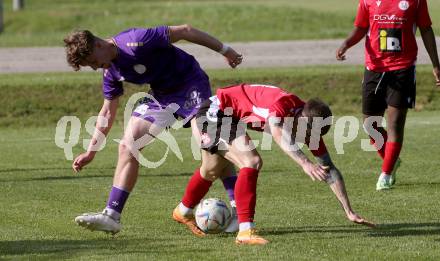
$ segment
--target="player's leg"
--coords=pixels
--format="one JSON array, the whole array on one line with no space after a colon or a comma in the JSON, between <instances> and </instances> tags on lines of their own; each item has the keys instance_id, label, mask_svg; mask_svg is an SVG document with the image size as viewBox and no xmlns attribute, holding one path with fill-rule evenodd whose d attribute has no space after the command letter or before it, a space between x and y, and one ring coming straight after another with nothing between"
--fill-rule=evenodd
<instances>
[{"instance_id":1,"label":"player's leg","mask_svg":"<svg viewBox=\"0 0 440 261\"><path fill-rule=\"evenodd\" d=\"M120 218L122 211L130 193L135 185L138 175L138 171L139 165L138 158L140 151L148 144L153 141L156 136L162 132L165 126L171 124L175 119L164 111L160 110L147 111L142 115L134 113L128 123L122 139L119 145L118 160L113 181L113 185L108 198L106 207L102 213L97 213L85 214L78 216L75 220L78 224L92 230L111 232L113 234L119 232L121 228L120 222Z\"/></svg>"},{"instance_id":2,"label":"player's leg","mask_svg":"<svg viewBox=\"0 0 440 261\"><path fill-rule=\"evenodd\" d=\"M217 154L213 154L205 150L202 150L202 162L201 167L196 170L190 179L185 190L182 200L173 212L173 219L185 225L197 236L202 236L205 234L196 226L194 215L194 208L203 198L207 193L212 184L213 181L217 179L219 174L224 172L225 168L229 168L230 163L225 159Z\"/></svg>"},{"instance_id":3,"label":"player's leg","mask_svg":"<svg viewBox=\"0 0 440 261\"><path fill-rule=\"evenodd\" d=\"M234 194L235 184L237 178L235 169L233 165L231 164L229 168L224 168L223 172L218 174L220 177L222 181L224 187L226 191L232 208L232 212L236 211L235 210L235 198ZM197 144L200 144L200 132L198 128L197 129L197 124L195 119L193 119L192 121L191 119L191 124L192 134ZM226 230L233 230L233 226L230 226L232 227ZM231 231L234 232L236 231Z\"/></svg>"},{"instance_id":4,"label":"player's leg","mask_svg":"<svg viewBox=\"0 0 440 261\"><path fill-rule=\"evenodd\" d=\"M363 126L364 124L364 129L370 137L370 142L377 150L379 155L383 160L385 153L385 146L387 138L387 131L383 128L381 119L384 115L387 106L386 101L386 92L387 82L389 81L388 76L385 72L381 73L370 71L365 69L363 82L362 85L362 109L364 117ZM383 142L382 144L377 143L378 138L382 138Z\"/></svg>"},{"instance_id":5,"label":"player's leg","mask_svg":"<svg viewBox=\"0 0 440 261\"><path fill-rule=\"evenodd\" d=\"M238 219L235 198L235 193L234 193L236 181L237 181L237 177L235 168L233 164L230 164L230 166L224 169L223 175L221 177L224 187L228 195L230 201L231 209L231 214L232 218L230 223L229 225L225 230L226 233L234 233L238 231L239 229Z\"/></svg>"},{"instance_id":6,"label":"player's leg","mask_svg":"<svg viewBox=\"0 0 440 261\"><path fill-rule=\"evenodd\" d=\"M383 162L382 167L382 171L378 181L377 190L380 190L390 188L395 182L395 171L398 167L400 165L400 161L399 157L403 142L405 121L406 121L407 108L397 108L392 106L388 106L386 121L387 119L388 139L385 148L385 153Z\"/></svg>"},{"instance_id":7,"label":"player's leg","mask_svg":"<svg viewBox=\"0 0 440 261\"><path fill-rule=\"evenodd\" d=\"M238 231L238 222L236 212L236 207L234 191L237 178L236 172L234 166L231 164L229 164L229 167L224 167L222 173L218 173L222 181L224 187L226 191L230 202L231 208L231 212L232 218L230 224L226 229L225 232L229 233L233 233ZM200 131L198 127L195 118L191 122L192 133L198 145L200 143Z\"/></svg>"},{"instance_id":8,"label":"player's leg","mask_svg":"<svg viewBox=\"0 0 440 261\"><path fill-rule=\"evenodd\" d=\"M377 190L380 190L390 188L396 181L396 171L401 162L399 157L403 142L404 136L404 132L407 110L415 106L416 89L415 66L413 66L408 68L390 72L391 80L387 89L386 98L388 106L387 111L387 119L388 139L386 143L384 160L382 166L382 171L377 184ZM386 184L386 186L382 186L382 184Z\"/></svg>"},{"instance_id":9,"label":"player's leg","mask_svg":"<svg viewBox=\"0 0 440 261\"><path fill-rule=\"evenodd\" d=\"M233 140L231 144L225 144L227 150L219 150L218 153L233 163L240 169L235 188L235 197L236 201L239 226L239 232L236 239L236 244L265 244L269 242L256 233L254 219L256 203L256 191L258 175L262 165L262 160L255 148L249 136L246 134L244 135L239 135Z\"/></svg>"}]
</instances>

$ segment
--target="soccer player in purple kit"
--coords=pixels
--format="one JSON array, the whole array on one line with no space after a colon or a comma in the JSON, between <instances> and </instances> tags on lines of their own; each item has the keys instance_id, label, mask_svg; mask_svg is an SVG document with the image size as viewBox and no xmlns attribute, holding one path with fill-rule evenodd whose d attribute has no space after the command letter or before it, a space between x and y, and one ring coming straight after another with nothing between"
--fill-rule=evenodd
<instances>
[{"instance_id":1,"label":"soccer player in purple kit","mask_svg":"<svg viewBox=\"0 0 440 261\"><path fill-rule=\"evenodd\" d=\"M72 165L73 171L78 172L93 160L102 140L102 134L107 135L115 118L119 99L123 92L123 81L138 84L150 84L151 89L150 93L156 101L146 98L134 111L128 123L119 146L118 160L111 189L106 206L102 213L86 213L75 218L76 223L88 229L109 232L115 234L121 230L120 217L125 203L137 180L139 165L138 158L140 149L149 143L166 128L172 125L176 120L175 115L184 119L186 127L195 126L194 116L202 103L211 96L209 79L193 56L171 44L183 40L204 46L220 53L225 56L230 66L234 68L242 62L242 56L233 49L206 33L187 25L161 26L153 28L134 28L124 31L109 39L102 39L85 30L72 32L64 39L66 50L67 61L77 72L82 65L95 69L103 68L103 80L102 89L104 100L99 115L106 119L106 124L98 121L87 151L77 156ZM202 236L203 232L195 226L194 215L190 213L189 215L176 215L173 219L188 226L194 234ZM233 193L236 177L233 170L225 170L232 174L223 181L233 206ZM171 111L166 107L174 103L178 105L177 110ZM201 172L196 178L203 179L205 174ZM200 139L198 132L193 131L196 139ZM238 228L230 228L231 232L235 232ZM142 142L140 146L137 142L140 138Z\"/></svg>"}]
</instances>

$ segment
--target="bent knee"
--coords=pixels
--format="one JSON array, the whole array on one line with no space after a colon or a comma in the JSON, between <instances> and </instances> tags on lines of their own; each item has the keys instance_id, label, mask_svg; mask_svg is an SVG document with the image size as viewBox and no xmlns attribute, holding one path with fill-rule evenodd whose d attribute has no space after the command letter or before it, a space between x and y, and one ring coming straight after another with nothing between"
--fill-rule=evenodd
<instances>
[{"instance_id":1,"label":"bent knee","mask_svg":"<svg viewBox=\"0 0 440 261\"><path fill-rule=\"evenodd\" d=\"M208 168L204 168L203 165L200 169L200 173L203 178L210 181L214 181L223 173L220 171L215 170L217 169Z\"/></svg>"},{"instance_id":2,"label":"bent knee","mask_svg":"<svg viewBox=\"0 0 440 261\"><path fill-rule=\"evenodd\" d=\"M118 152L119 156L119 158L133 159L135 158L133 154L132 150L130 146L125 144L123 142L119 144Z\"/></svg>"},{"instance_id":3,"label":"bent knee","mask_svg":"<svg viewBox=\"0 0 440 261\"><path fill-rule=\"evenodd\" d=\"M254 155L256 156L249 157L243 160L242 167L254 168L255 169L259 170L262 168L263 162L262 158L258 155Z\"/></svg>"}]
</instances>

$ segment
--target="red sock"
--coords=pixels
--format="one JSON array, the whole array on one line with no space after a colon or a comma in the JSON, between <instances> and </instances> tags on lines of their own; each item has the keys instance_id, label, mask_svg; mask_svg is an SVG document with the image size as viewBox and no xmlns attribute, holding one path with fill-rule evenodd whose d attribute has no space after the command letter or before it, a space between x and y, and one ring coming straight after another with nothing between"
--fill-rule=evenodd
<instances>
[{"instance_id":1,"label":"red sock","mask_svg":"<svg viewBox=\"0 0 440 261\"><path fill-rule=\"evenodd\" d=\"M242 168L239 172L235 187L235 195L237 211L238 219L238 223L249 222L253 222L255 212L256 200L256 194L257 180L259 171L255 169L251 168Z\"/></svg>"},{"instance_id":2,"label":"red sock","mask_svg":"<svg viewBox=\"0 0 440 261\"><path fill-rule=\"evenodd\" d=\"M376 131L380 132L383 138L384 142L381 148L377 147L375 141L370 135L370 144L371 144L376 148L378 153L383 160L385 158L385 154L387 138L387 132L384 128L380 127L379 129L376 125L373 125L373 127Z\"/></svg>"},{"instance_id":3,"label":"red sock","mask_svg":"<svg viewBox=\"0 0 440 261\"><path fill-rule=\"evenodd\" d=\"M391 174L391 173L398 158L402 147L402 144L397 142L387 142L386 144L384 162L383 160L382 171L386 174Z\"/></svg>"},{"instance_id":4,"label":"red sock","mask_svg":"<svg viewBox=\"0 0 440 261\"><path fill-rule=\"evenodd\" d=\"M207 180L202 177L200 171L200 169L197 169L194 173L189 182L187 186L183 197L182 200L183 205L189 208L194 208L208 192L211 185L212 185L212 181Z\"/></svg>"}]
</instances>

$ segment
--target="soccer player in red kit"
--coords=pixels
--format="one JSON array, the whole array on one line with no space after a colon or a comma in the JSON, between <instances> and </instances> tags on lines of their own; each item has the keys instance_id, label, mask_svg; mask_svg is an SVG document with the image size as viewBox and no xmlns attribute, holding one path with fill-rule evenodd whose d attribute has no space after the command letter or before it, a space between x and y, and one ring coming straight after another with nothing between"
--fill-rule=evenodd
<instances>
[{"instance_id":1,"label":"soccer player in red kit","mask_svg":"<svg viewBox=\"0 0 440 261\"><path fill-rule=\"evenodd\" d=\"M197 231L193 214L193 209L207 193L213 181L234 163L239 169L239 173L235 188L235 196L239 227L239 232L236 238L236 244L265 244L269 242L255 232L254 216L256 203L256 193L257 179L262 166L262 160L253 143L246 131L247 127L253 130L270 133L275 141L288 156L301 166L304 171L312 180L327 181L343 208L348 219L353 222L371 226L375 226L357 215L351 208L342 176L331 160L321 136L327 133L330 128L332 117L330 109L326 104L317 99L312 99L306 102L294 95L274 86L262 85L243 84L216 90L216 95L203 103L196 116L197 128L201 135L202 161L201 167L195 171L188 184L181 202L175 209L172 217L177 221L186 225L197 235L203 235L202 231ZM301 150L298 142L308 145L317 160L317 164L312 163Z\"/></svg>"},{"instance_id":2,"label":"soccer player in red kit","mask_svg":"<svg viewBox=\"0 0 440 261\"><path fill-rule=\"evenodd\" d=\"M357 43L366 35L365 48L366 67L363 81L362 108L364 116L364 126L383 161L381 173L376 186L376 190L383 190L392 188L396 181L396 170L400 163L399 155L402 147L405 121L408 108L414 108L415 104L416 91L415 68L418 49L415 36L417 27L419 28L426 49L432 62L435 81L437 86L440 86L440 68L434 33L431 27L431 21L426 0L391 0L387 1L375 0L360 0L356 19L354 24L355 28L336 52L336 59L345 61L345 53L349 48ZM380 126L380 120L386 112L387 130Z\"/></svg>"}]
</instances>

